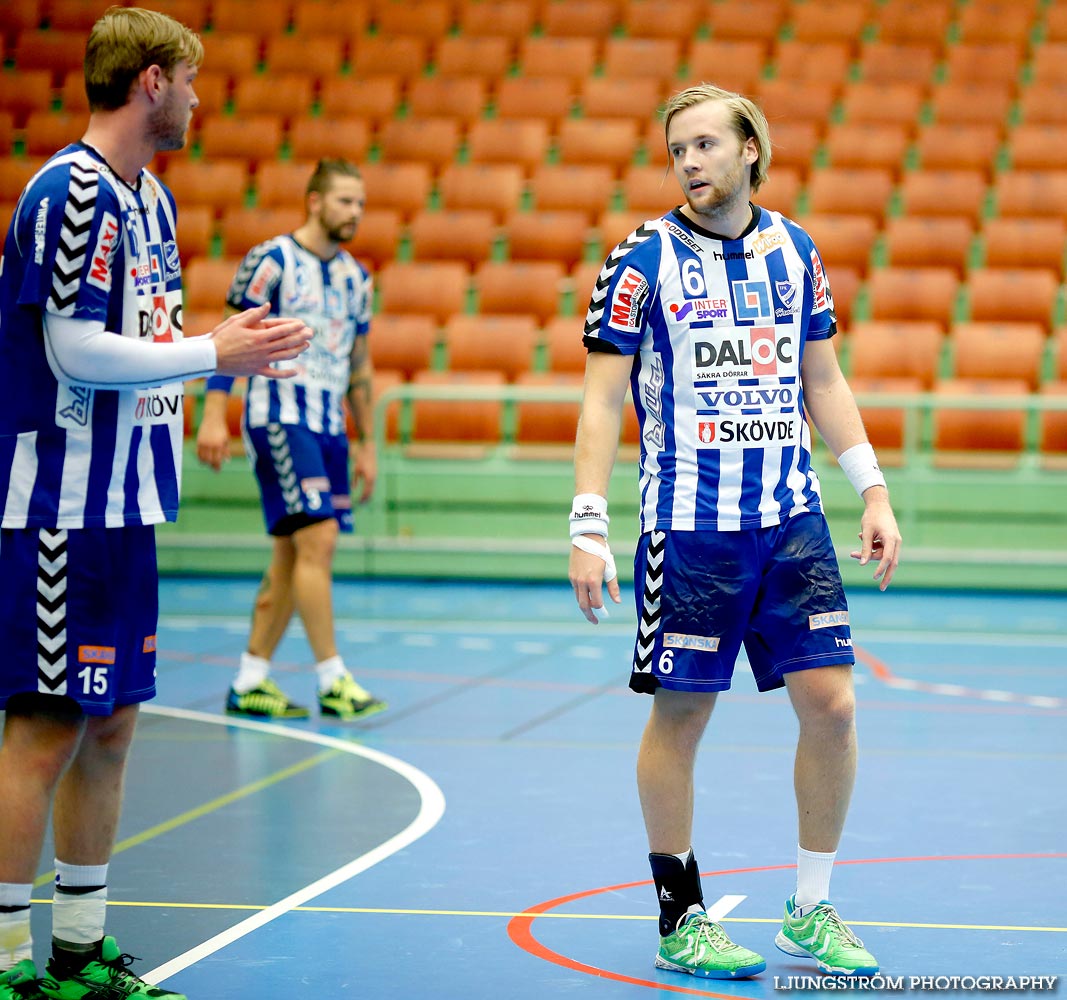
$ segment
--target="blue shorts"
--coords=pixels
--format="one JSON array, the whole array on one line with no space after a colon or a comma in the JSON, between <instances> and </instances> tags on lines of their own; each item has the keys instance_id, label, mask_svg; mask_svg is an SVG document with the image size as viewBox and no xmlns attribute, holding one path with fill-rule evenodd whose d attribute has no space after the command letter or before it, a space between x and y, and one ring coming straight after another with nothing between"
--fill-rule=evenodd
<instances>
[{"instance_id":1,"label":"blue shorts","mask_svg":"<svg viewBox=\"0 0 1067 1000\"><path fill-rule=\"evenodd\" d=\"M855 663L846 602L837 560L824 516L807 512L771 528L725 532L654 531L641 536L635 558L635 588L639 623L630 688L652 694L658 686L676 690L712 692L729 689L737 655L743 642L759 691L782 687L785 673L817 667Z\"/></svg>"},{"instance_id":2,"label":"blue shorts","mask_svg":"<svg viewBox=\"0 0 1067 1000\"><path fill-rule=\"evenodd\" d=\"M158 613L158 582L154 528L150 525L112 528L56 529L25 528L0 530L0 618L6 650L0 668L0 709L15 695L27 693L66 695L90 715L110 715L116 707L150 700L155 694L156 636Z\"/></svg>"},{"instance_id":3,"label":"blue shorts","mask_svg":"<svg viewBox=\"0 0 1067 1000\"><path fill-rule=\"evenodd\" d=\"M347 437L317 433L297 424L270 423L264 427L244 428L245 446L259 485L264 516L268 533L275 536L288 536L300 528L332 517L337 519L341 532L350 533L353 529L348 466L349 451Z\"/></svg>"}]
</instances>

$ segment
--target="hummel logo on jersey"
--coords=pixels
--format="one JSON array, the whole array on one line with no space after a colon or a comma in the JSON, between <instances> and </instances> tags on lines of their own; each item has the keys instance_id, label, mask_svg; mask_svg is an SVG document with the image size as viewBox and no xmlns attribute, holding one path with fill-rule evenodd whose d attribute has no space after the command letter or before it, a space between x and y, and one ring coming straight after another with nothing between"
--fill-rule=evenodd
<instances>
[{"instance_id":1,"label":"hummel logo on jersey","mask_svg":"<svg viewBox=\"0 0 1067 1000\"><path fill-rule=\"evenodd\" d=\"M661 887L659 898L662 901L668 901L673 902L674 898L672 894L668 891L666 887Z\"/></svg>"}]
</instances>

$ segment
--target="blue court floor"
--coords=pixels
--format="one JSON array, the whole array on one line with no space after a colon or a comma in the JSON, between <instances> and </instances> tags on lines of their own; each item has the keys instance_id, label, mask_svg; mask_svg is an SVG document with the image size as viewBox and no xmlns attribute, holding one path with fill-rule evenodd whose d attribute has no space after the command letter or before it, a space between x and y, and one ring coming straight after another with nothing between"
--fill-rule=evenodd
<instances>
[{"instance_id":1,"label":"blue court floor","mask_svg":"<svg viewBox=\"0 0 1067 1000\"><path fill-rule=\"evenodd\" d=\"M111 869L109 925L142 974L196 1000L419 997L429 1000L544 1000L555 997L638 1000L675 996L771 997L815 969L776 951L772 941L794 878L795 838L792 761L796 724L784 692L759 696L743 664L731 692L721 697L699 758L695 847L708 902L735 938L765 955L769 968L757 979L735 983L701 981L653 969L656 910L634 782L635 755L650 701L626 689L634 620L629 604L596 628L579 618L568 586L341 581L334 592L342 650L357 676L391 707L361 724L234 722L221 713L258 581L187 579L162 583L158 699L143 713L128 781L127 804ZM857 789L832 884L837 906L893 977L1064 976L1067 968L1067 597L991 596L889 591L852 594L861 754ZM301 630L295 625L280 651L276 677L293 698L313 702L314 678ZM48 848L35 897L35 937L43 951L49 932Z\"/></svg>"}]
</instances>

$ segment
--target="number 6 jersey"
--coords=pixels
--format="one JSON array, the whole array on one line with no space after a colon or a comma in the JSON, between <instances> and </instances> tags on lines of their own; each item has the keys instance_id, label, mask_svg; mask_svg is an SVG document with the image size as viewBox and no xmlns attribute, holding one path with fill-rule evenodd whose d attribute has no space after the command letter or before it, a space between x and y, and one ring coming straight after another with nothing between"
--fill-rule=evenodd
<instances>
[{"instance_id":1,"label":"number 6 jersey","mask_svg":"<svg viewBox=\"0 0 1067 1000\"><path fill-rule=\"evenodd\" d=\"M752 223L739 239L727 240L698 228L677 210L642 225L612 251L597 279L586 318L584 341L588 349L635 356L630 384L641 431L641 530L734 530L775 525L796 514L821 509L819 481L811 465L811 435L804 413L800 368L806 340L825 339L837 332L834 308L821 260L808 234L781 214L754 207Z\"/></svg>"}]
</instances>

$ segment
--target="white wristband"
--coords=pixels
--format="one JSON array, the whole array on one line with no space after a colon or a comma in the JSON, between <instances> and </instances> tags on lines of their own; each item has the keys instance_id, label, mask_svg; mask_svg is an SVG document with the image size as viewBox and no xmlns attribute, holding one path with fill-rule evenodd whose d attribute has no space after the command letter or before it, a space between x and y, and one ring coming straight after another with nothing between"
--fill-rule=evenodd
<instances>
[{"instance_id":1,"label":"white wristband","mask_svg":"<svg viewBox=\"0 0 1067 1000\"><path fill-rule=\"evenodd\" d=\"M838 456L838 463L854 488L861 497L866 490L873 486L886 486L886 481L879 467L873 447L865 442L851 447Z\"/></svg>"},{"instance_id":2,"label":"white wristband","mask_svg":"<svg viewBox=\"0 0 1067 1000\"><path fill-rule=\"evenodd\" d=\"M615 579L617 575L617 569L613 555L607 545L586 537L579 535L572 538L572 544L582 551L602 558L605 563L604 580L605 584Z\"/></svg>"},{"instance_id":3,"label":"white wristband","mask_svg":"<svg viewBox=\"0 0 1067 1000\"><path fill-rule=\"evenodd\" d=\"M607 514L607 500L598 494L586 493L575 495L570 515L570 535L572 539L583 534L596 534L606 538L608 534L608 527L610 520Z\"/></svg>"}]
</instances>

